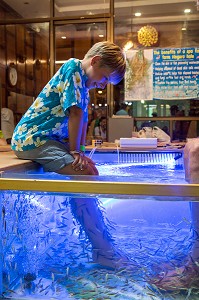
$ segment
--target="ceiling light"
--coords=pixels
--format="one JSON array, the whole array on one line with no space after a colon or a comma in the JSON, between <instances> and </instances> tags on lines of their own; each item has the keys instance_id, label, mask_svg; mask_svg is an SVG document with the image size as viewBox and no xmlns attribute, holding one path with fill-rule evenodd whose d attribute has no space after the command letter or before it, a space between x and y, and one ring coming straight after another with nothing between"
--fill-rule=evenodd
<instances>
[{"instance_id":1,"label":"ceiling light","mask_svg":"<svg viewBox=\"0 0 199 300\"><path fill-rule=\"evenodd\" d=\"M129 41L124 45L123 49L124 51L128 51L130 49L134 46L133 42L131 40Z\"/></svg>"},{"instance_id":2,"label":"ceiling light","mask_svg":"<svg viewBox=\"0 0 199 300\"><path fill-rule=\"evenodd\" d=\"M55 63L56 64L62 64L66 62L66 60L59 60L61 61L56 60Z\"/></svg>"},{"instance_id":3,"label":"ceiling light","mask_svg":"<svg viewBox=\"0 0 199 300\"><path fill-rule=\"evenodd\" d=\"M98 94L102 94L104 92L100 90L99 89Z\"/></svg>"},{"instance_id":4,"label":"ceiling light","mask_svg":"<svg viewBox=\"0 0 199 300\"><path fill-rule=\"evenodd\" d=\"M104 35L103 34L99 34L99 37L104 37Z\"/></svg>"},{"instance_id":5,"label":"ceiling light","mask_svg":"<svg viewBox=\"0 0 199 300\"><path fill-rule=\"evenodd\" d=\"M66 39L66 36L63 36L60 38L65 39Z\"/></svg>"},{"instance_id":6,"label":"ceiling light","mask_svg":"<svg viewBox=\"0 0 199 300\"><path fill-rule=\"evenodd\" d=\"M136 12L135 15L136 17L140 17L142 15L141 12Z\"/></svg>"},{"instance_id":7,"label":"ceiling light","mask_svg":"<svg viewBox=\"0 0 199 300\"><path fill-rule=\"evenodd\" d=\"M182 27L181 31L182 29L182 31L186 31L186 27Z\"/></svg>"},{"instance_id":8,"label":"ceiling light","mask_svg":"<svg viewBox=\"0 0 199 300\"><path fill-rule=\"evenodd\" d=\"M186 13L190 13L191 11L191 9L185 9L184 11L185 15Z\"/></svg>"}]
</instances>

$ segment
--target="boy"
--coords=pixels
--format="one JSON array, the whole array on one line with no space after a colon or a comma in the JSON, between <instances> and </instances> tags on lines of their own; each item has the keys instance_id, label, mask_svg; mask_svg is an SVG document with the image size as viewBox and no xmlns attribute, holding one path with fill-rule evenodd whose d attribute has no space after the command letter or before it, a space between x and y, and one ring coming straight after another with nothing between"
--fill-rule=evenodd
<instances>
[{"instance_id":1,"label":"boy","mask_svg":"<svg viewBox=\"0 0 199 300\"><path fill-rule=\"evenodd\" d=\"M43 166L45 171L53 171L61 174L70 175L97 175L98 172L94 165L94 163L83 154L87 126L89 97L88 90L94 88L104 88L109 83L118 84L122 79L125 72L125 58L120 48L114 44L109 42L98 42L87 53L82 61L73 58L67 61L58 71L44 88L32 105L25 114L15 129L12 140L12 148L15 152L18 158L25 159L29 159L38 162ZM63 141L66 138L69 138L68 149Z\"/></svg>"},{"instance_id":2,"label":"boy","mask_svg":"<svg viewBox=\"0 0 199 300\"><path fill-rule=\"evenodd\" d=\"M42 165L45 171L51 171L66 175L98 175L98 171L93 161L84 155L85 143L88 115L89 89L95 88L99 88L103 89L109 83L116 84L120 82L124 76L126 65L125 58L120 48L114 44L106 41L97 43L87 52L83 60L72 58L67 61L58 71L44 88L32 105L24 115L15 129L12 139L12 148L18 158L32 160ZM84 229L92 244L93 248L93 257L95 261L103 265L111 267L116 267L120 258L114 249L113 242L110 237L101 215L96 199L82 199L71 199L71 204L73 213ZM68 137L68 143L63 142Z\"/></svg>"}]
</instances>

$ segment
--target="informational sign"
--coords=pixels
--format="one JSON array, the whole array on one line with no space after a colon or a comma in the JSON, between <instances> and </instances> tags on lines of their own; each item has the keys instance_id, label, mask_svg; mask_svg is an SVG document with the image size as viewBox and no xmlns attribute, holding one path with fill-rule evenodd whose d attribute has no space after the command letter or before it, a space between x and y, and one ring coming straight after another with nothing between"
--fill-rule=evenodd
<instances>
[{"instance_id":1,"label":"informational sign","mask_svg":"<svg viewBox=\"0 0 199 300\"><path fill-rule=\"evenodd\" d=\"M153 67L152 69L153 61L153 50L147 50L130 50L126 52L127 62L127 68L125 76L125 100L129 101L142 100L153 100Z\"/></svg>"},{"instance_id":2,"label":"informational sign","mask_svg":"<svg viewBox=\"0 0 199 300\"><path fill-rule=\"evenodd\" d=\"M177 99L199 99L199 48L175 48L171 49L158 49L153 51L153 99L164 99L168 100Z\"/></svg>"},{"instance_id":3,"label":"informational sign","mask_svg":"<svg viewBox=\"0 0 199 300\"><path fill-rule=\"evenodd\" d=\"M129 101L142 100L162 99L166 100L199 99L199 48L196 47L192 48L171 48L148 50L133 50L127 51L127 70L125 76L125 100Z\"/></svg>"}]
</instances>

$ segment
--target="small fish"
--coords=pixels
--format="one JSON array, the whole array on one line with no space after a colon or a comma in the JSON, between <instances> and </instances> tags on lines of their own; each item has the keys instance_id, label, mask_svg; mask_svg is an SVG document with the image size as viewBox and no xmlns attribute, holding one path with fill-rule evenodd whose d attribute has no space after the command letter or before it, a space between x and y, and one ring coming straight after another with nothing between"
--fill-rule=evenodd
<instances>
[{"instance_id":1,"label":"small fish","mask_svg":"<svg viewBox=\"0 0 199 300\"><path fill-rule=\"evenodd\" d=\"M3 205L2 210L2 217L4 220L6 212L5 211L5 207Z\"/></svg>"},{"instance_id":2,"label":"small fish","mask_svg":"<svg viewBox=\"0 0 199 300\"><path fill-rule=\"evenodd\" d=\"M187 217L186 219L184 216L182 220L189 225L192 223L188 220L187 221Z\"/></svg>"},{"instance_id":3,"label":"small fish","mask_svg":"<svg viewBox=\"0 0 199 300\"><path fill-rule=\"evenodd\" d=\"M37 284L38 288L42 280L42 278L40 278L39 282Z\"/></svg>"},{"instance_id":4,"label":"small fish","mask_svg":"<svg viewBox=\"0 0 199 300\"><path fill-rule=\"evenodd\" d=\"M61 208L56 211L58 212L64 212L65 210L65 208Z\"/></svg>"},{"instance_id":5,"label":"small fish","mask_svg":"<svg viewBox=\"0 0 199 300\"><path fill-rule=\"evenodd\" d=\"M40 292L41 293L50 287L50 285L47 286L38 292Z\"/></svg>"},{"instance_id":6,"label":"small fish","mask_svg":"<svg viewBox=\"0 0 199 300\"><path fill-rule=\"evenodd\" d=\"M176 233L181 230L183 229L181 228L178 229L174 232Z\"/></svg>"},{"instance_id":7,"label":"small fish","mask_svg":"<svg viewBox=\"0 0 199 300\"><path fill-rule=\"evenodd\" d=\"M121 269L117 272L115 273L118 274L119 274L126 270L126 267L125 267Z\"/></svg>"},{"instance_id":8,"label":"small fish","mask_svg":"<svg viewBox=\"0 0 199 300\"><path fill-rule=\"evenodd\" d=\"M50 229L47 225L43 224L41 225L45 227L49 229Z\"/></svg>"},{"instance_id":9,"label":"small fish","mask_svg":"<svg viewBox=\"0 0 199 300\"><path fill-rule=\"evenodd\" d=\"M192 290L192 288L189 288L188 291L188 293L185 299L186 300L188 299L191 294Z\"/></svg>"},{"instance_id":10,"label":"small fish","mask_svg":"<svg viewBox=\"0 0 199 300\"><path fill-rule=\"evenodd\" d=\"M59 228L63 228L67 227L67 225L63 223L59 223L63 225L56 227Z\"/></svg>"},{"instance_id":11,"label":"small fish","mask_svg":"<svg viewBox=\"0 0 199 300\"><path fill-rule=\"evenodd\" d=\"M67 218L62 215L61 218L66 219L64 220L68 220L68 218Z\"/></svg>"},{"instance_id":12,"label":"small fish","mask_svg":"<svg viewBox=\"0 0 199 300\"><path fill-rule=\"evenodd\" d=\"M158 253L161 248L161 247L157 249L153 255L154 256Z\"/></svg>"},{"instance_id":13,"label":"small fish","mask_svg":"<svg viewBox=\"0 0 199 300\"><path fill-rule=\"evenodd\" d=\"M75 280L80 281L84 280L84 277L79 277Z\"/></svg>"},{"instance_id":14,"label":"small fish","mask_svg":"<svg viewBox=\"0 0 199 300\"><path fill-rule=\"evenodd\" d=\"M4 220L4 227L5 233L7 228L6 220Z\"/></svg>"}]
</instances>

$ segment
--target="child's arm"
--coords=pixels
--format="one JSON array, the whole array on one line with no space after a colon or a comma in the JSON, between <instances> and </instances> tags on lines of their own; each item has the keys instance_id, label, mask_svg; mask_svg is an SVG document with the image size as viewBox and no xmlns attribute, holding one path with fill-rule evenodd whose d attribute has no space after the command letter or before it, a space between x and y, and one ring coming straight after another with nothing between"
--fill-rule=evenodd
<instances>
[{"instance_id":1,"label":"child's arm","mask_svg":"<svg viewBox=\"0 0 199 300\"><path fill-rule=\"evenodd\" d=\"M80 141L82 136L83 122L83 113L82 109L76 106L71 106L73 107L70 107L69 119L68 124L69 142L70 151L80 151Z\"/></svg>"},{"instance_id":2,"label":"child's arm","mask_svg":"<svg viewBox=\"0 0 199 300\"><path fill-rule=\"evenodd\" d=\"M82 109L76 106L71 106L70 109L68 125L69 141L69 146L71 155L75 158L74 162L72 163L73 169L78 170L76 171L82 170L87 168L88 164L87 160L83 153L81 152L80 151L80 140L81 142L83 137L84 139L83 130L84 126L83 121L83 113Z\"/></svg>"},{"instance_id":3,"label":"child's arm","mask_svg":"<svg viewBox=\"0 0 199 300\"><path fill-rule=\"evenodd\" d=\"M84 122L83 124L82 133L81 140L80 144L84 146L85 144L86 139L87 131L88 122ZM86 159L88 163L93 164L91 165L95 165L95 164L92 159L88 158L90 157L85 156Z\"/></svg>"},{"instance_id":4,"label":"child's arm","mask_svg":"<svg viewBox=\"0 0 199 300\"><path fill-rule=\"evenodd\" d=\"M82 128L82 132L80 144L84 146L85 146L86 136L87 132L87 128L88 122L84 122Z\"/></svg>"}]
</instances>

